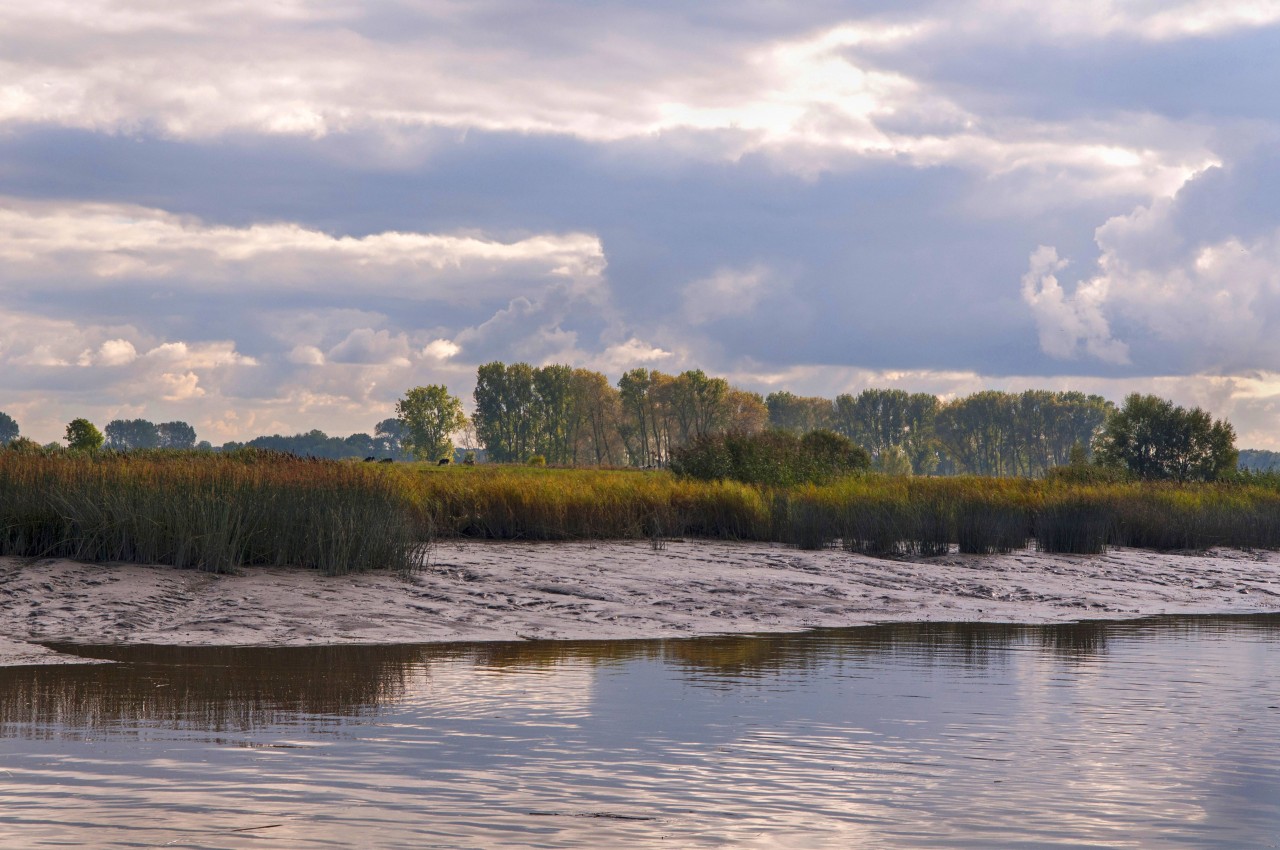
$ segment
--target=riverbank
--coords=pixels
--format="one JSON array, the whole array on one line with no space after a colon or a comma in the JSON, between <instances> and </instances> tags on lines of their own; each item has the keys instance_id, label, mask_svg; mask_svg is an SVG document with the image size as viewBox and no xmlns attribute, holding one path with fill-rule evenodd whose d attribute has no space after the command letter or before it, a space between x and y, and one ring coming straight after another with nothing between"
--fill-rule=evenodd
<instances>
[{"instance_id":1,"label":"riverbank","mask_svg":"<svg viewBox=\"0 0 1280 850\"><path fill-rule=\"evenodd\" d=\"M636 639L758 632L780 632L903 621L968 621L1038 623L1169 614L1252 613L1280 611L1280 553L1225 550L1183 554L1119 548L1099 556L1055 555L1025 550L1006 555L966 555L881 559L834 550L802 551L778 544L685 540L655 550L648 542L513 543L509 542L446 542L433 547L427 568L410 575L379 572L333 577L297 569L256 567L231 576L137 564L87 564L64 560L0 559L0 664L43 663L57 656L35 642L132 643L179 645L293 645L549 639Z\"/></svg>"}]
</instances>

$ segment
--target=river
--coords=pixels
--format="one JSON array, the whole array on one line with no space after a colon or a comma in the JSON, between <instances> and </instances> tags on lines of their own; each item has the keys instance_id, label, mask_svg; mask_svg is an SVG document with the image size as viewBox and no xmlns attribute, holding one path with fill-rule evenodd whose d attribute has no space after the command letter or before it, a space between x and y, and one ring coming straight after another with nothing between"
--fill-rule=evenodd
<instances>
[{"instance_id":1,"label":"river","mask_svg":"<svg viewBox=\"0 0 1280 850\"><path fill-rule=\"evenodd\" d=\"M0 847L330 848L665 847L1276 847L1280 819L1280 616L1170 618L1048 626L903 624L801 634L676 640L277 648L56 647L111 664L0 668Z\"/></svg>"}]
</instances>

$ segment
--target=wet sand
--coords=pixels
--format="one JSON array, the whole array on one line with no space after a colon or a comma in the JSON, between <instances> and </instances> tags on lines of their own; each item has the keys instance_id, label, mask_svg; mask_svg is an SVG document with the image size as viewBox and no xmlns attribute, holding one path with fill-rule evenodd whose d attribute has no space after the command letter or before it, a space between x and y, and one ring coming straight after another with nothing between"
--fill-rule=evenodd
<instances>
[{"instance_id":1,"label":"wet sand","mask_svg":"<svg viewBox=\"0 0 1280 850\"><path fill-rule=\"evenodd\" d=\"M558 543L462 542L435 545L427 568L410 576L377 573L331 578L298 569L254 568L227 577L160 566L0 559L0 665L76 660L33 644L44 641L186 645L292 645L540 639L613 639L679 637L730 633L779 632L902 621L969 621L1034 623L1171 614L1280 612L1280 553L1227 550L1183 554L1118 548L1100 556L1046 555L1030 549L1003 556L950 555L927 558L882 559L834 551L806 552L775 544L675 541L656 552L647 541Z\"/></svg>"}]
</instances>

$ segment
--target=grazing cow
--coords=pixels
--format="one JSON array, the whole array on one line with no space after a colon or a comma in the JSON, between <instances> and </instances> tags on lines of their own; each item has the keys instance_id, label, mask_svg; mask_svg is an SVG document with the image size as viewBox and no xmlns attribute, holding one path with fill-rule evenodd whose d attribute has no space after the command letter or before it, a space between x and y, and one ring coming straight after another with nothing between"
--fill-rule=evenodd
<instances>
[{"instance_id":1,"label":"grazing cow","mask_svg":"<svg viewBox=\"0 0 1280 850\"><path fill-rule=\"evenodd\" d=\"M365 460L363 462L369 463L367 462L376 462L377 458L374 456L370 456L363 459Z\"/></svg>"},{"instance_id":2,"label":"grazing cow","mask_svg":"<svg viewBox=\"0 0 1280 850\"><path fill-rule=\"evenodd\" d=\"M438 466L443 466L451 464L451 459L446 457L447 458L440 458L438 462Z\"/></svg>"}]
</instances>

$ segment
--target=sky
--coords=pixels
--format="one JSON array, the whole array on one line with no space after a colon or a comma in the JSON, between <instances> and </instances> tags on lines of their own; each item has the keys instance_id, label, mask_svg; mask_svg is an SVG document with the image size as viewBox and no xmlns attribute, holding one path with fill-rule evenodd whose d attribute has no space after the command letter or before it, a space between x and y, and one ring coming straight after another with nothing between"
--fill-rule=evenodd
<instances>
[{"instance_id":1,"label":"sky","mask_svg":"<svg viewBox=\"0 0 1280 850\"><path fill-rule=\"evenodd\" d=\"M1082 389L1119 401L1129 392L1153 392L1231 419L1242 447L1280 449L1280 0L1055 0L624 2L266 0L0 0L0 408L42 443L60 438L70 418L188 420L211 443L319 428L331 434L371 432L409 386L442 383L469 402L476 365L493 360L568 363L618 376L628 368L703 369L754 391L828 395L886 386L953 397L984 389Z\"/></svg>"}]
</instances>

